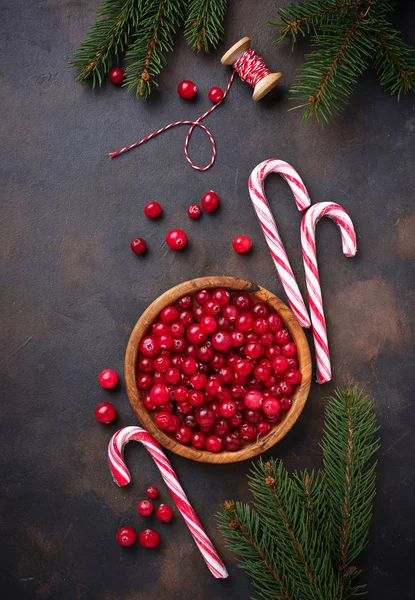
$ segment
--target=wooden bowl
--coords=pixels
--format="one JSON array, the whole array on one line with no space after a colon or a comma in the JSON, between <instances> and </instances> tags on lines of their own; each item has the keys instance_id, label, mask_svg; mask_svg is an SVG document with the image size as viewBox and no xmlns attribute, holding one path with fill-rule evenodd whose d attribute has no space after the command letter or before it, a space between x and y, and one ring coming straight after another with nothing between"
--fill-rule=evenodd
<instances>
[{"instance_id":1,"label":"wooden bowl","mask_svg":"<svg viewBox=\"0 0 415 600\"><path fill-rule=\"evenodd\" d=\"M291 310L273 294L260 286L245 280L223 276L212 276L199 278L182 283L162 294L146 309L135 325L127 346L125 358L125 378L128 396L133 409L140 422L161 445L179 455L199 462L218 463L231 463L248 459L260 454L280 441L294 425L303 409L310 389L312 369L309 346L303 331ZM150 412L143 406L142 400L145 393L137 388L137 360L140 341L146 335L162 309L167 305L175 303L181 296L195 294L199 289L222 287L234 291L242 291L252 294L255 300L265 302L281 316L297 347L297 352L302 379L293 396L291 408L282 418L279 424L274 426L266 435L260 437L258 441L246 445L240 450L235 452L223 451L217 454L180 444L157 427Z\"/></svg>"}]
</instances>

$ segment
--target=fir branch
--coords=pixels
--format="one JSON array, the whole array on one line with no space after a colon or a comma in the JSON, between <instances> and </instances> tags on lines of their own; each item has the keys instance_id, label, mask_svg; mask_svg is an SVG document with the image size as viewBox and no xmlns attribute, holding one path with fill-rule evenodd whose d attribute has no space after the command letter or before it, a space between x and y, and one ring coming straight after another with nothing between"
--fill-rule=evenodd
<instances>
[{"instance_id":1,"label":"fir branch","mask_svg":"<svg viewBox=\"0 0 415 600\"><path fill-rule=\"evenodd\" d=\"M224 33L223 22L227 4L227 0L190 0L185 23L185 36L192 49L199 51L203 49L207 52L216 47L219 42L222 38Z\"/></svg>"},{"instance_id":2,"label":"fir branch","mask_svg":"<svg viewBox=\"0 0 415 600\"><path fill-rule=\"evenodd\" d=\"M147 98L151 92L151 84L159 85L152 79L159 74L166 63L164 53L173 50L174 36L183 18L183 3L179 0L148 0L135 34L133 43L129 45L126 56L134 61L125 69L126 81L129 91L135 88L137 97Z\"/></svg>"},{"instance_id":3,"label":"fir branch","mask_svg":"<svg viewBox=\"0 0 415 600\"><path fill-rule=\"evenodd\" d=\"M114 60L126 47L132 28L137 26L144 0L105 0L96 15L103 18L91 26L88 36L80 45L69 64L81 69L76 77L76 81L83 84L91 77L93 89L97 84L101 86L105 75L111 68Z\"/></svg>"},{"instance_id":4,"label":"fir branch","mask_svg":"<svg viewBox=\"0 0 415 600\"><path fill-rule=\"evenodd\" d=\"M414 49L403 41L399 36L399 32L393 28L391 24L386 22L385 24L377 33L380 43L374 58L374 66L378 74L381 85L389 91L391 95L397 95L399 101L401 95L415 89L415 66Z\"/></svg>"}]
</instances>

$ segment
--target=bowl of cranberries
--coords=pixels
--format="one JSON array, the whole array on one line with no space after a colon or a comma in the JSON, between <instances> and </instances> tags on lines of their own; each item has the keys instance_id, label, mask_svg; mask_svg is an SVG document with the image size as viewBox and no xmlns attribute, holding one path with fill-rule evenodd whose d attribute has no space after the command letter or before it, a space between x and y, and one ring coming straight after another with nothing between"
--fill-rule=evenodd
<instances>
[{"instance_id":1,"label":"bowl of cranberries","mask_svg":"<svg viewBox=\"0 0 415 600\"><path fill-rule=\"evenodd\" d=\"M202 277L183 283L165 292L151 304L136 323L128 343L125 360L125 377L128 395L134 411L139 420L161 445L180 455L201 462L224 463L241 461L258 455L281 440L296 422L307 400L311 379L311 360L309 348L304 332L289 308L274 295L260 286L244 280L231 277Z\"/></svg>"}]
</instances>

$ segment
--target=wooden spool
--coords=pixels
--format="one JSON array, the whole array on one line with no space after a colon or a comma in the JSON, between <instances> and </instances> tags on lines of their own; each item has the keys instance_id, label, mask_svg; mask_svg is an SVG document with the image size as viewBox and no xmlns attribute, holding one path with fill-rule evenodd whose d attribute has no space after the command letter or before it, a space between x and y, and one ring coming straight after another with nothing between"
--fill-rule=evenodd
<instances>
[{"instance_id":1,"label":"wooden spool","mask_svg":"<svg viewBox=\"0 0 415 600\"><path fill-rule=\"evenodd\" d=\"M252 97L254 101L260 100L274 88L282 78L282 72L278 72L276 73L271 73L263 78L263 79L256 84ZM239 57L251 47L251 38L247 37L244 37L232 46L221 58L221 63L227 65L232 65L237 59Z\"/></svg>"},{"instance_id":2,"label":"wooden spool","mask_svg":"<svg viewBox=\"0 0 415 600\"><path fill-rule=\"evenodd\" d=\"M210 276L184 282L167 291L156 299L144 312L135 325L127 346L124 369L126 388L131 405L138 419L151 435L164 447L175 453L192 460L211 463L231 463L249 459L260 454L273 446L283 438L293 426L302 412L308 396L311 382L312 369L310 352L307 340L303 331L291 310L273 294L260 286L245 280L227 276ZM137 388L137 360L140 342L143 336L148 334L154 321L165 306L175 303L181 296L188 295L193 296L198 290L218 287L224 288L230 291L243 291L249 293L255 301L262 301L279 314L297 347L299 366L303 378L292 396L292 405L289 411L284 414L279 424L273 426L270 431L255 442L246 445L240 450L235 452L223 451L218 454L179 444L172 436L158 428L154 421L154 416L143 406L143 399L146 392Z\"/></svg>"}]
</instances>

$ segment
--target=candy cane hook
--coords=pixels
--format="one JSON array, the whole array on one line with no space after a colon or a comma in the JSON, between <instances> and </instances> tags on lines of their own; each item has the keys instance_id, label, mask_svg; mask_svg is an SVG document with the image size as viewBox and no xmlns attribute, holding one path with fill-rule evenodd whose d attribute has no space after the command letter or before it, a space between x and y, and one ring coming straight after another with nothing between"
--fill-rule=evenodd
<instances>
[{"instance_id":1,"label":"candy cane hook","mask_svg":"<svg viewBox=\"0 0 415 600\"><path fill-rule=\"evenodd\" d=\"M311 324L307 310L293 273L289 260L265 195L264 186L264 180L268 174L272 172L280 174L287 182L293 194L298 210L303 211L312 203L302 180L293 167L284 161L276 159L268 159L255 167L250 176L248 184L250 196L272 256L275 265L292 309L302 327L310 327Z\"/></svg>"},{"instance_id":2,"label":"candy cane hook","mask_svg":"<svg viewBox=\"0 0 415 600\"><path fill-rule=\"evenodd\" d=\"M341 234L343 254L347 257L355 256L357 249L356 235L352 221L346 211L338 204L327 202L322 202L314 205L306 212L302 220L301 229L301 238L303 259L305 271L316 356L317 366L317 383L324 383L331 380L331 367L326 326L316 253L315 234L315 228L318 221L325 216L330 218L338 225Z\"/></svg>"},{"instance_id":3,"label":"candy cane hook","mask_svg":"<svg viewBox=\"0 0 415 600\"><path fill-rule=\"evenodd\" d=\"M116 483L120 486L126 486L131 480L131 476L123 458L123 450L125 445L132 440L141 442L150 453L158 468L175 502L178 509L182 515L209 569L215 578L228 578L228 573L212 543L203 528L184 491L179 482L170 462L160 446L146 430L140 427L134 426L121 429L111 438L108 449L108 459L111 472Z\"/></svg>"}]
</instances>

